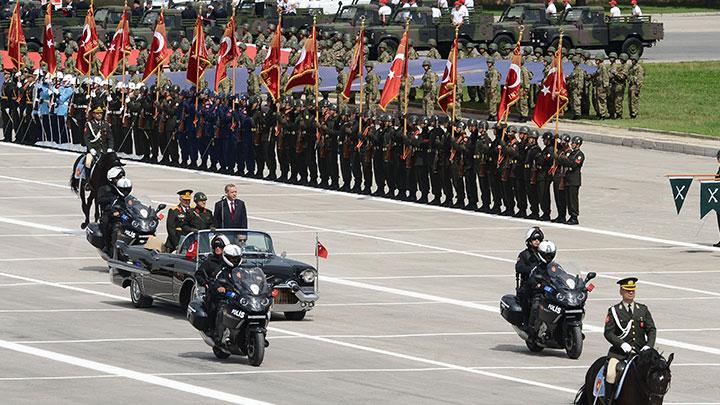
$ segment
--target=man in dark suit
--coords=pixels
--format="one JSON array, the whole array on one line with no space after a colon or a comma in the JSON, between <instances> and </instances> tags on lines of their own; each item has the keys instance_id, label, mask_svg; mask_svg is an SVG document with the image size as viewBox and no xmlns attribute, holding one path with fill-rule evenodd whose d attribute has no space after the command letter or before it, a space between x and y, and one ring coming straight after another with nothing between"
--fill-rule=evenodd
<instances>
[{"instance_id":1,"label":"man in dark suit","mask_svg":"<svg viewBox=\"0 0 720 405\"><path fill-rule=\"evenodd\" d=\"M216 228L228 228L247 229L248 225L246 209L244 202L241 200L237 199L237 187L233 184L229 184L225 186L225 195L220 201L216 202L214 209L214 222Z\"/></svg>"}]
</instances>

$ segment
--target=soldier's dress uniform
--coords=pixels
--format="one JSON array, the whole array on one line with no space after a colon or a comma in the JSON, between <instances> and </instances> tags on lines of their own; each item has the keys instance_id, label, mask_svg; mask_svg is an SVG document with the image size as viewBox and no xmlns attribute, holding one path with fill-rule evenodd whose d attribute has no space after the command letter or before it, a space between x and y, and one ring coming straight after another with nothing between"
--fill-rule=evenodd
<instances>
[{"instance_id":1,"label":"soldier's dress uniform","mask_svg":"<svg viewBox=\"0 0 720 405\"><path fill-rule=\"evenodd\" d=\"M167 252L172 252L176 250L181 239L185 234L183 228L188 212L190 208L180 204L168 210L167 223L166 221L168 235L165 244L165 248ZM182 190L177 193L181 199L190 201L193 190L187 189L186 190Z\"/></svg>"},{"instance_id":2,"label":"soldier's dress uniform","mask_svg":"<svg viewBox=\"0 0 720 405\"><path fill-rule=\"evenodd\" d=\"M110 126L104 119L96 120L94 117L86 123L84 130L84 143L88 151L94 148L99 154L106 153L108 149L113 149L114 144ZM101 107L97 107L93 112L98 113L103 113L104 111Z\"/></svg>"},{"instance_id":3,"label":"soldier's dress uniform","mask_svg":"<svg viewBox=\"0 0 720 405\"><path fill-rule=\"evenodd\" d=\"M621 348L624 343L628 343L635 352L639 352L646 347L653 348L656 340L656 328L651 314L647 306L633 301L629 304L621 302L609 308L605 321L604 334L605 339L611 344L608 354L608 362L606 378L606 383L611 386L605 386L606 398L614 393L614 385L618 377L617 372L617 366L620 361L624 361L629 355ZM617 282L623 290L635 291L638 278L628 277Z\"/></svg>"},{"instance_id":4,"label":"soldier's dress uniform","mask_svg":"<svg viewBox=\"0 0 720 405\"><path fill-rule=\"evenodd\" d=\"M574 225L578 224L579 208L579 189L581 185L581 172L585 159L584 153L578 148L568 150L567 152L558 156L558 163L561 165L564 172L565 184L565 190L567 210L570 217L567 224Z\"/></svg>"},{"instance_id":5,"label":"soldier's dress uniform","mask_svg":"<svg viewBox=\"0 0 720 405\"><path fill-rule=\"evenodd\" d=\"M206 230L212 228L214 225L214 220L212 211L206 208L202 208L195 206L186 211L185 216L185 220L181 228L183 234L187 234L202 230Z\"/></svg>"}]
</instances>

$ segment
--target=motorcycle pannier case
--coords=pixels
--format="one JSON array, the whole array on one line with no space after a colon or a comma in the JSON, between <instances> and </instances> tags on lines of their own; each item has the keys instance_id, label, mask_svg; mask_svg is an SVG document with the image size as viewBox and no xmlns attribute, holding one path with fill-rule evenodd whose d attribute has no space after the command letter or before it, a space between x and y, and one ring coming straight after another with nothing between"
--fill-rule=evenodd
<instances>
[{"instance_id":1,"label":"motorcycle pannier case","mask_svg":"<svg viewBox=\"0 0 720 405\"><path fill-rule=\"evenodd\" d=\"M103 234L100 230L98 223L90 223L86 229L86 233L88 236L88 241L95 247L99 249L103 249L105 243Z\"/></svg>"},{"instance_id":2,"label":"motorcycle pannier case","mask_svg":"<svg viewBox=\"0 0 720 405\"><path fill-rule=\"evenodd\" d=\"M189 322L197 329L201 331L207 330L209 323L208 315L206 310L204 306L204 302L200 299L197 299L190 302L188 306L186 315Z\"/></svg>"},{"instance_id":3,"label":"motorcycle pannier case","mask_svg":"<svg viewBox=\"0 0 720 405\"><path fill-rule=\"evenodd\" d=\"M500 308L502 317L512 324L512 325L519 326L522 324L523 318L523 313L522 308L516 296L512 295L506 295L501 298Z\"/></svg>"}]
</instances>

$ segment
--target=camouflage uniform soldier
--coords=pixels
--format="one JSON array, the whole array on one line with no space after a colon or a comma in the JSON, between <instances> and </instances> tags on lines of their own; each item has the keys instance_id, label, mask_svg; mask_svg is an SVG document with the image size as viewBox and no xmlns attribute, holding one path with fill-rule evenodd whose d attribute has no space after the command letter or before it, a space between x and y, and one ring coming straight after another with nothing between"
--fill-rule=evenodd
<instances>
[{"instance_id":1,"label":"camouflage uniform soldier","mask_svg":"<svg viewBox=\"0 0 720 405\"><path fill-rule=\"evenodd\" d=\"M184 38L186 40L180 42L180 49L182 50L183 54L180 61L181 67L180 71L181 70L187 70L189 59L190 54L189 50L190 50L191 43Z\"/></svg>"},{"instance_id":2,"label":"camouflage uniform soldier","mask_svg":"<svg viewBox=\"0 0 720 405\"><path fill-rule=\"evenodd\" d=\"M532 74L526 67L524 63L521 67L521 90L519 99L518 103L518 107L520 112L522 121L525 122L529 120L529 104L531 88L530 83Z\"/></svg>"},{"instance_id":3,"label":"camouflage uniform soldier","mask_svg":"<svg viewBox=\"0 0 720 405\"><path fill-rule=\"evenodd\" d=\"M496 58L499 56L497 52L498 48L497 44L493 43L491 43L488 47L487 56L491 57Z\"/></svg>"},{"instance_id":4,"label":"camouflage uniform soldier","mask_svg":"<svg viewBox=\"0 0 720 405\"><path fill-rule=\"evenodd\" d=\"M333 66L335 63L335 54L331 46L330 41L322 41L323 46L320 52L318 63L323 66Z\"/></svg>"},{"instance_id":5,"label":"camouflage uniform soldier","mask_svg":"<svg viewBox=\"0 0 720 405\"><path fill-rule=\"evenodd\" d=\"M286 43L286 46L290 48L295 48L298 44L298 39L295 35L297 31L296 27L293 26L289 28L289 31L290 35Z\"/></svg>"},{"instance_id":6,"label":"camouflage uniform soldier","mask_svg":"<svg viewBox=\"0 0 720 405\"><path fill-rule=\"evenodd\" d=\"M260 94L260 81L259 77L255 73L255 68L254 64L248 64L247 67L248 76L247 81L247 91L248 97L259 96Z\"/></svg>"},{"instance_id":7,"label":"camouflage uniform soldier","mask_svg":"<svg viewBox=\"0 0 720 405\"><path fill-rule=\"evenodd\" d=\"M137 66L143 69L147 62L148 58L148 52L146 47L146 43L144 41L139 43L139 47L140 51L137 58L136 63Z\"/></svg>"},{"instance_id":8,"label":"camouflage uniform soldier","mask_svg":"<svg viewBox=\"0 0 720 405\"><path fill-rule=\"evenodd\" d=\"M70 32L66 32L64 35L65 50L64 50L67 55L67 50L70 49L70 54L77 52L79 49L79 47L76 41L72 39L72 35Z\"/></svg>"},{"instance_id":9,"label":"camouflage uniform soldier","mask_svg":"<svg viewBox=\"0 0 720 405\"><path fill-rule=\"evenodd\" d=\"M238 58L237 62L239 67L246 67L254 62L247 56L246 51L247 47L245 43L241 43L240 42L239 47L241 51L241 55Z\"/></svg>"},{"instance_id":10,"label":"camouflage uniform soldier","mask_svg":"<svg viewBox=\"0 0 720 405\"><path fill-rule=\"evenodd\" d=\"M182 68L182 58L183 56L179 48L179 44L177 41L173 41L171 45L173 52L169 59L169 67L171 72L180 71Z\"/></svg>"},{"instance_id":11,"label":"camouflage uniform soldier","mask_svg":"<svg viewBox=\"0 0 720 405\"><path fill-rule=\"evenodd\" d=\"M422 77L422 89L424 93L423 98L423 110L426 117L430 117L434 114L435 101L437 97L436 92L436 86L438 79L437 74L432 71L430 61L426 59L423 63L423 67L426 71Z\"/></svg>"},{"instance_id":12,"label":"camouflage uniform soldier","mask_svg":"<svg viewBox=\"0 0 720 405\"><path fill-rule=\"evenodd\" d=\"M501 78L500 74L494 66L494 58L490 57L486 60L488 69L485 75L484 83L483 85L485 93L485 100L487 101L489 113L489 120L496 120L496 114L499 103L499 87Z\"/></svg>"},{"instance_id":13,"label":"camouflage uniform soldier","mask_svg":"<svg viewBox=\"0 0 720 405\"><path fill-rule=\"evenodd\" d=\"M442 59L441 55L437 49L437 43L435 39L429 39L427 42L430 48L426 56L429 59Z\"/></svg>"},{"instance_id":14,"label":"camouflage uniform soldier","mask_svg":"<svg viewBox=\"0 0 720 405\"><path fill-rule=\"evenodd\" d=\"M267 55L268 49L269 48L263 47L262 48L258 48L257 54L256 55L255 60L260 61L264 61ZM322 53L320 53L320 56L322 56Z\"/></svg>"},{"instance_id":15,"label":"camouflage uniform soldier","mask_svg":"<svg viewBox=\"0 0 720 405\"><path fill-rule=\"evenodd\" d=\"M524 62L536 62L538 61L537 57L533 54L533 48L531 47L525 47L524 50Z\"/></svg>"},{"instance_id":16,"label":"camouflage uniform soldier","mask_svg":"<svg viewBox=\"0 0 720 405\"><path fill-rule=\"evenodd\" d=\"M478 52L476 48L476 44L472 43L468 43L467 46L467 57L470 58L480 57L480 53Z\"/></svg>"},{"instance_id":17,"label":"camouflage uniform soldier","mask_svg":"<svg viewBox=\"0 0 720 405\"><path fill-rule=\"evenodd\" d=\"M415 60L419 59L419 55L415 48L414 48L412 39L408 39L408 48L407 52L408 56L408 60Z\"/></svg>"},{"instance_id":18,"label":"camouflage uniform soldier","mask_svg":"<svg viewBox=\"0 0 720 405\"><path fill-rule=\"evenodd\" d=\"M241 29L239 34L238 37L238 41L243 44L252 43L253 43L253 39L251 34L249 31L249 24L245 23L241 25Z\"/></svg>"},{"instance_id":19,"label":"camouflage uniform soldier","mask_svg":"<svg viewBox=\"0 0 720 405\"><path fill-rule=\"evenodd\" d=\"M380 53L377 60L380 63L387 63L392 61L393 57L387 50L387 46L384 42L380 44L378 48Z\"/></svg>"},{"instance_id":20,"label":"camouflage uniform soldier","mask_svg":"<svg viewBox=\"0 0 720 405\"><path fill-rule=\"evenodd\" d=\"M592 93L591 86L592 81L589 78L586 71L586 80L585 80L583 93L581 99L581 110L583 116L590 116L590 101ZM580 55L581 59L581 63L591 67L594 66L594 61L590 60L591 56L589 51L586 50Z\"/></svg>"},{"instance_id":21,"label":"camouflage uniform soldier","mask_svg":"<svg viewBox=\"0 0 720 405\"><path fill-rule=\"evenodd\" d=\"M620 56L620 61L611 65L610 71L611 83L611 92L609 101L612 105L611 114L611 118L617 118L621 119L623 114L623 102L625 90L625 85L627 81L627 66L625 63L628 59L627 54L622 53Z\"/></svg>"},{"instance_id":22,"label":"camouflage uniform soldier","mask_svg":"<svg viewBox=\"0 0 720 405\"><path fill-rule=\"evenodd\" d=\"M463 59L467 58L467 54L466 52L465 45L461 42L459 42L458 45L458 52L457 59Z\"/></svg>"},{"instance_id":23,"label":"camouflage uniform soldier","mask_svg":"<svg viewBox=\"0 0 720 405\"><path fill-rule=\"evenodd\" d=\"M342 63L338 62L335 67L336 67L337 76L336 93L337 102L339 106L343 106L348 102L342 97L342 93L344 89L346 80L347 80L343 68L344 67Z\"/></svg>"},{"instance_id":24,"label":"camouflage uniform soldier","mask_svg":"<svg viewBox=\"0 0 720 405\"><path fill-rule=\"evenodd\" d=\"M65 49L66 60L63 67L63 73L67 74L71 74L75 73L75 68L76 60L72 55L72 50L68 45Z\"/></svg>"},{"instance_id":25,"label":"camouflage uniform soldier","mask_svg":"<svg viewBox=\"0 0 720 405\"><path fill-rule=\"evenodd\" d=\"M597 70L592 76L593 102L593 106L599 119L604 119L608 118L607 103L607 98L610 81L609 67L604 62L604 58L602 53L598 53L596 56L596 62Z\"/></svg>"},{"instance_id":26,"label":"camouflage uniform soldier","mask_svg":"<svg viewBox=\"0 0 720 405\"><path fill-rule=\"evenodd\" d=\"M629 112L630 118L633 119L637 117L639 110L639 93L644 81L644 68L638 62L638 56L634 53L630 58L632 63L628 69L628 90Z\"/></svg>"},{"instance_id":27,"label":"camouflage uniform soldier","mask_svg":"<svg viewBox=\"0 0 720 405\"><path fill-rule=\"evenodd\" d=\"M179 46L180 44L180 49L184 51L182 52L187 52L187 50L189 50L191 46L191 42L187 39L185 31L181 31L180 34L180 41Z\"/></svg>"},{"instance_id":28,"label":"camouflage uniform soldier","mask_svg":"<svg viewBox=\"0 0 720 405\"><path fill-rule=\"evenodd\" d=\"M374 72L372 62L367 61L365 65L366 70L364 91L366 99L367 105L367 110L374 113L376 109L380 96L379 88L380 80L379 76Z\"/></svg>"},{"instance_id":29,"label":"camouflage uniform soldier","mask_svg":"<svg viewBox=\"0 0 720 405\"><path fill-rule=\"evenodd\" d=\"M254 39L254 43L258 48L258 49L262 47L264 44L266 40L265 36L262 31L262 29L259 25L256 30L256 34Z\"/></svg>"},{"instance_id":30,"label":"camouflage uniform soldier","mask_svg":"<svg viewBox=\"0 0 720 405\"><path fill-rule=\"evenodd\" d=\"M513 45L509 44L506 44L501 51L502 57L502 59L509 60L511 60L513 56Z\"/></svg>"},{"instance_id":31,"label":"camouflage uniform soldier","mask_svg":"<svg viewBox=\"0 0 720 405\"><path fill-rule=\"evenodd\" d=\"M573 57L572 62L574 66L574 70L568 78L569 96L569 103L572 114L571 119L578 119L582 114L582 95L585 83L585 71L580 66L580 57L576 55Z\"/></svg>"}]
</instances>

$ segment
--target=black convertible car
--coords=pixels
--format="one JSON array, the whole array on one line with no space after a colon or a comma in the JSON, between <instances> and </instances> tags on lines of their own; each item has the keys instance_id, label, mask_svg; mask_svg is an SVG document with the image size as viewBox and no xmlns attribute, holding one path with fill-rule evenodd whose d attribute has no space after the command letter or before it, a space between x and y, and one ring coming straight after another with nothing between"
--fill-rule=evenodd
<instances>
[{"instance_id":1,"label":"black convertible car","mask_svg":"<svg viewBox=\"0 0 720 405\"><path fill-rule=\"evenodd\" d=\"M118 241L119 259L108 259L112 281L123 288L130 287L131 298L136 307L149 307L155 299L186 307L195 294L195 283L194 274L199 265L210 253L210 240L217 234L226 235L232 243L238 244L244 251L243 267L260 267L273 287L273 297L272 312L283 312L288 320L302 320L307 312L313 308L318 298L318 271L310 265L275 254L272 239L267 233L249 230L229 229L221 229L212 231L203 231L187 235L180 243L178 250L172 253L161 253L157 250L141 246L130 246Z\"/></svg>"}]
</instances>

